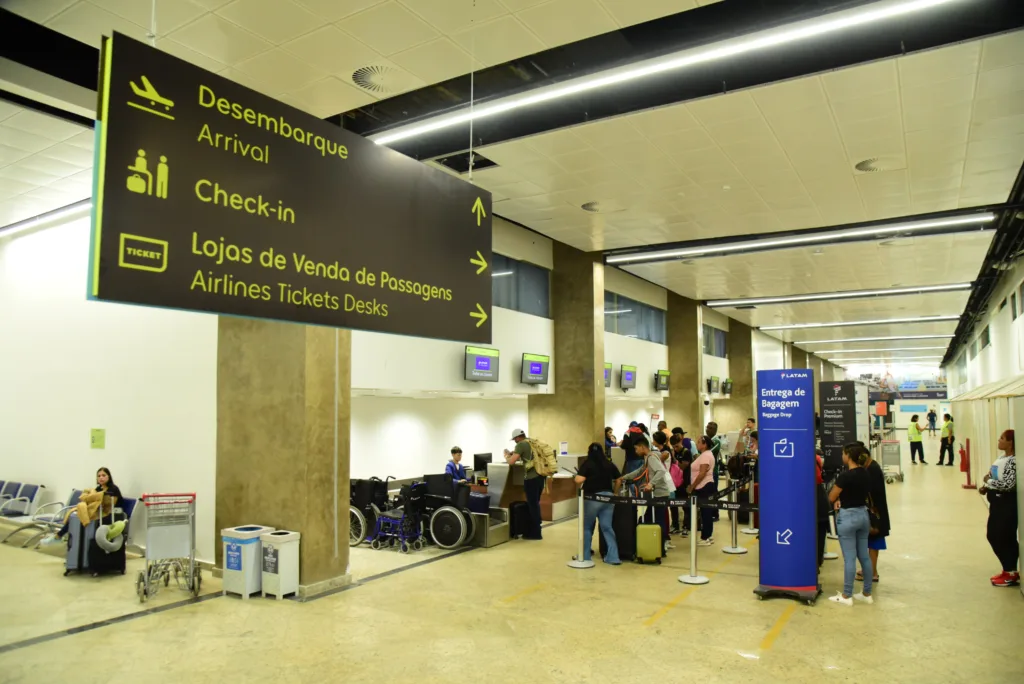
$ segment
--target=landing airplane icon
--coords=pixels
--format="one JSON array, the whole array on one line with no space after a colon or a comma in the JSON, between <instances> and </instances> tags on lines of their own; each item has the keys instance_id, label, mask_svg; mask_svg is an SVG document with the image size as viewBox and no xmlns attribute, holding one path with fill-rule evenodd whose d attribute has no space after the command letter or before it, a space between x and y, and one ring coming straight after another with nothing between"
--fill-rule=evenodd
<instances>
[{"instance_id":1,"label":"landing airplane icon","mask_svg":"<svg viewBox=\"0 0 1024 684\"><path fill-rule=\"evenodd\" d=\"M172 115L153 109L158 103L163 106L166 111L170 111L174 105L173 101L160 95L147 77L144 74L140 79L144 87L140 88L134 81L128 81L136 96L149 101L150 107L131 101L127 102L128 105L147 112L170 120L175 120Z\"/></svg>"}]
</instances>

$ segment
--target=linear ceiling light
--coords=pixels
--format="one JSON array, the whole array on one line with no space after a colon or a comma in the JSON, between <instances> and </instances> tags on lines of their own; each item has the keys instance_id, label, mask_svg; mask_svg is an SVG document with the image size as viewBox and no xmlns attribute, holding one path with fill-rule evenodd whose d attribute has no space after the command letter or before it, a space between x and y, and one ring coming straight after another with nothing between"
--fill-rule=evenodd
<instances>
[{"instance_id":1,"label":"linear ceiling light","mask_svg":"<svg viewBox=\"0 0 1024 684\"><path fill-rule=\"evenodd\" d=\"M606 256L606 263L617 264L675 260L719 255L738 252L752 252L778 248L845 241L856 238L876 238L887 234L907 233L938 228L954 228L962 226L973 226L992 222L997 217L993 212L954 217L879 225L775 238L706 245L698 247L662 250Z\"/></svg>"},{"instance_id":2,"label":"linear ceiling light","mask_svg":"<svg viewBox=\"0 0 1024 684\"><path fill-rule=\"evenodd\" d=\"M791 330L819 328L890 324L900 324L935 322L959 320L960 315L933 315L927 316L903 318L850 321L794 324L771 326L764 326L758 327L759 330L768 331Z\"/></svg>"},{"instance_id":3,"label":"linear ceiling light","mask_svg":"<svg viewBox=\"0 0 1024 684\"><path fill-rule=\"evenodd\" d=\"M604 315L614 315L621 314L630 313L633 311L630 309L625 309L623 310L608 310L604 311Z\"/></svg>"},{"instance_id":4,"label":"linear ceiling light","mask_svg":"<svg viewBox=\"0 0 1024 684\"><path fill-rule=\"evenodd\" d=\"M502 271L500 272L494 272L492 273L492 277L500 277L512 275L515 273L512 271Z\"/></svg>"},{"instance_id":5,"label":"linear ceiling light","mask_svg":"<svg viewBox=\"0 0 1024 684\"><path fill-rule=\"evenodd\" d=\"M840 343L863 342L924 339L949 339L955 336L951 334L938 334L936 335L918 335L886 336L868 337L837 339L830 339L807 341L798 341L797 345L820 344L835 344Z\"/></svg>"},{"instance_id":6,"label":"linear ceiling light","mask_svg":"<svg viewBox=\"0 0 1024 684\"><path fill-rule=\"evenodd\" d=\"M558 99L625 83L633 84L642 79L668 72L799 42L853 28L880 23L961 0L885 0L868 6L839 12L695 48L539 88L520 94L499 99L488 104L434 117L427 120L400 127L370 138L376 143L384 145Z\"/></svg>"},{"instance_id":7,"label":"linear ceiling light","mask_svg":"<svg viewBox=\"0 0 1024 684\"><path fill-rule=\"evenodd\" d=\"M937 359L940 360L944 357L940 355L936 355L932 356L924 356L908 357L893 359L880 357L874 358L840 359L838 360L828 359L829 362L834 363L839 363L843 364L869 362L899 362L915 360Z\"/></svg>"},{"instance_id":8,"label":"linear ceiling light","mask_svg":"<svg viewBox=\"0 0 1024 684\"><path fill-rule=\"evenodd\" d=\"M912 352L925 351L946 350L947 346L926 346L922 347L908 347L885 349L887 348L855 349L850 349L846 350L840 349L814 352L818 356L822 356L830 354L851 354L888 352Z\"/></svg>"},{"instance_id":9,"label":"linear ceiling light","mask_svg":"<svg viewBox=\"0 0 1024 684\"><path fill-rule=\"evenodd\" d=\"M930 286L880 289L783 296L709 301L705 304L711 308L720 308L763 305L844 299L890 296L912 294L922 294L970 289L973 283L964 283Z\"/></svg>"},{"instance_id":10,"label":"linear ceiling light","mask_svg":"<svg viewBox=\"0 0 1024 684\"><path fill-rule=\"evenodd\" d=\"M91 199L85 199L80 201L40 215L11 224L5 227L0 227L0 239L10 238L16 235L37 229L43 229L60 223L85 217L89 215L92 205Z\"/></svg>"}]
</instances>

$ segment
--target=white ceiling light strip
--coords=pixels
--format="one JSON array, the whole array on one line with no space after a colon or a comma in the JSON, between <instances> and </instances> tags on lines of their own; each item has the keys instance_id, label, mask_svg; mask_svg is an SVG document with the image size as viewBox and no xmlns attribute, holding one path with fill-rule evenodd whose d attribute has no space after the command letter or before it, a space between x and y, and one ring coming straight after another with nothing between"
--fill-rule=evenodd
<instances>
[{"instance_id":1,"label":"white ceiling light strip","mask_svg":"<svg viewBox=\"0 0 1024 684\"><path fill-rule=\"evenodd\" d=\"M699 247L660 250L651 252L611 255L606 258L606 262L612 264L622 264L714 256L736 252L756 251L777 248L836 242L858 238L873 238L900 233L909 233L930 229L975 226L992 222L997 217L992 212L938 219L888 224L784 237L718 244L711 244Z\"/></svg>"},{"instance_id":2,"label":"white ceiling light strip","mask_svg":"<svg viewBox=\"0 0 1024 684\"><path fill-rule=\"evenodd\" d=\"M61 223L86 217L90 215L92 204L91 199L85 199L58 209L0 228L0 240L35 230L41 230Z\"/></svg>"},{"instance_id":3,"label":"white ceiling light strip","mask_svg":"<svg viewBox=\"0 0 1024 684\"><path fill-rule=\"evenodd\" d=\"M916 335L886 336L868 337L837 339L830 339L806 341L797 341L798 346L813 344L831 344L861 342L870 342L900 340L929 339L949 339L955 336L951 334L943 334L939 335Z\"/></svg>"},{"instance_id":4,"label":"white ceiling light strip","mask_svg":"<svg viewBox=\"0 0 1024 684\"><path fill-rule=\"evenodd\" d=\"M370 137L375 143L385 145L531 106L599 89L626 83L634 83L641 79L689 67L765 50L859 27L880 23L962 0L884 0L867 6L835 13L695 48L578 78L497 100L493 103L435 117Z\"/></svg>"},{"instance_id":5,"label":"white ceiling light strip","mask_svg":"<svg viewBox=\"0 0 1024 684\"><path fill-rule=\"evenodd\" d=\"M932 356L919 356L913 357L891 358L878 357L876 358L842 359L827 359L830 363L841 364L876 362L897 362L921 360L940 360L944 357L940 355Z\"/></svg>"},{"instance_id":6,"label":"white ceiling light strip","mask_svg":"<svg viewBox=\"0 0 1024 684\"><path fill-rule=\"evenodd\" d=\"M972 283L959 283L954 284L914 287L892 288L798 295L709 301L705 304L711 308L721 308L806 302L872 297L877 297L910 294L920 294L964 290L968 290L972 287Z\"/></svg>"},{"instance_id":7,"label":"white ceiling light strip","mask_svg":"<svg viewBox=\"0 0 1024 684\"><path fill-rule=\"evenodd\" d=\"M858 349L840 349L819 351L815 353L818 356L841 354L883 353L898 352L910 352L946 350L947 346L924 346L922 347L882 348Z\"/></svg>"},{"instance_id":8,"label":"white ceiling light strip","mask_svg":"<svg viewBox=\"0 0 1024 684\"><path fill-rule=\"evenodd\" d=\"M774 331L839 327L892 324L903 324L950 321L959 320L960 315L933 315L931 316L853 321L813 323L807 323L757 327L762 331Z\"/></svg>"}]
</instances>

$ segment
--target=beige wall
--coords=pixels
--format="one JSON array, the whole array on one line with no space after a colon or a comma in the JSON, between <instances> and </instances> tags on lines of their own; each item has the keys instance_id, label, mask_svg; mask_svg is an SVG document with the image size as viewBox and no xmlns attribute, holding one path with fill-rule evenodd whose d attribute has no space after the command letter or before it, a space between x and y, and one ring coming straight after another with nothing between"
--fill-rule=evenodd
<instances>
[{"instance_id":1,"label":"beige wall","mask_svg":"<svg viewBox=\"0 0 1024 684\"><path fill-rule=\"evenodd\" d=\"M727 346L729 356L730 378L733 382L732 393L728 399L717 400L713 407L713 416L719 427L720 434L743 428L748 417L755 417L753 350L752 352L753 331L750 327L733 319L729 327Z\"/></svg>"},{"instance_id":2,"label":"beige wall","mask_svg":"<svg viewBox=\"0 0 1024 684\"><path fill-rule=\"evenodd\" d=\"M667 299L666 329L670 376L670 391L664 402L665 419L670 426L681 426L692 434L699 434L703 429L702 376L703 344L701 306L696 302L669 291Z\"/></svg>"}]
</instances>

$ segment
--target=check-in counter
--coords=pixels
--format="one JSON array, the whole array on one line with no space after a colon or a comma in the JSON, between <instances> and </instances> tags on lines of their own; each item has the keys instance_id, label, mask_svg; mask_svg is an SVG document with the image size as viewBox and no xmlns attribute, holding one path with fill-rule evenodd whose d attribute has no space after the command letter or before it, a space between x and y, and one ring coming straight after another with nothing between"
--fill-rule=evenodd
<instances>
[{"instance_id":1,"label":"check-in counter","mask_svg":"<svg viewBox=\"0 0 1024 684\"><path fill-rule=\"evenodd\" d=\"M521 464L510 465L503 463L490 463L488 467L488 482L487 493L490 495L490 507L508 509L514 501L527 501L523 484L525 471ZM577 510L577 489L572 475L564 472L548 478L541 500L541 518L546 521L557 520L575 514Z\"/></svg>"}]
</instances>

